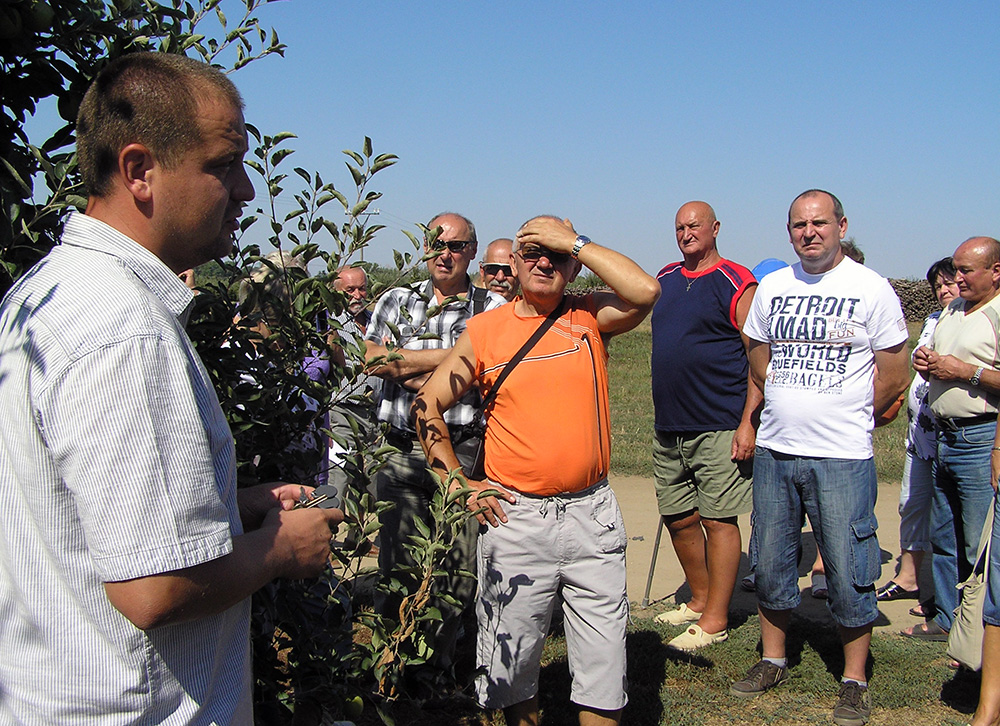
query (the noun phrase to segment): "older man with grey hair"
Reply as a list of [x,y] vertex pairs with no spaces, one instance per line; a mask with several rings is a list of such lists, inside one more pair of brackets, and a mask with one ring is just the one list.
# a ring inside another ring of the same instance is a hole
[[[447,211],[429,220],[425,240],[429,278],[426,282],[394,288],[378,299],[365,338],[371,373],[383,379],[382,395],[377,418],[386,425],[386,441],[396,448],[376,475],[378,498],[396,505],[381,517],[379,564],[385,574],[400,578],[406,585],[416,587],[415,579],[395,571],[397,565],[414,566],[414,559],[406,548],[411,535],[420,535],[417,520],[430,524],[430,507],[437,485],[427,471],[427,463],[420,448],[411,409],[417,390],[450,352],[472,315],[505,304],[503,297],[473,286],[467,270],[477,251],[475,228],[469,218]],[[475,581],[460,572],[474,570],[477,527],[467,525],[459,535],[443,567],[450,573],[443,589],[459,601],[459,607],[442,606],[445,620],[434,638],[438,662],[446,666],[451,661],[460,628],[460,615],[470,607],[475,593]],[[472,391],[446,416],[449,428],[460,447],[462,464],[472,468],[482,441],[477,425],[479,395]],[[389,615],[399,611],[395,598],[387,598],[381,607]]]
[[997,332],[1000,327],[1000,242],[990,237],[972,237],[958,246],[953,257],[960,297],[943,309],[929,346],[922,346],[914,352],[913,368],[929,381],[928,403],[935,419],[936,450],[931,518],[932,569],[937,613],[934,618],[904,630],[903,635],[925,640],[946,640],[959,602],[956,585],[969,577],[975,562],[981,531],[994,497],[991,469],[997,414],[1000,403],[1000,373],[996,363],[1000,356]]
[[[626,537],[620,510],[607,481],[610,450],[607,363],[607,340],[636,326],[645,318],[660,293],[656,281],[625,256],[576,233],[569,221],[547,216],[532,219],[521,227],[510,261],[522,286],[521,298],[474,319],[421,391],[414,406],[422,445],[434,470],[444,479],[459,467],[446,412],[470,390],[490,393],[486,412],[486,480],[471,479],[467,505],[485,527],[479,540],[478,663],[483,671],[476,684],[481,704],[503,709],[508,725],[537,724],[539,659],[553,609],[561,599],[573,682],[571,696],[583,726],[617,725],[626,702],[625,629],[628,617],[625,564]],[[563,294],[584,264],[612,289],[581,296]]]
[[517,296],[519,289],[519,284],[512,271],[510,260],[513,242],[510,238],[498,238],[488,245],[480,265],[480,282],[483,287],[502,296],[505,300],[510,301]]

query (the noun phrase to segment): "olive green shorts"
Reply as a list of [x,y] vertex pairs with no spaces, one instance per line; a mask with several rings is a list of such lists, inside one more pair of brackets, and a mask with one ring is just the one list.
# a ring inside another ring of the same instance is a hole
[[731,447],[734,430],[681,434],[656,431],[653,446],[653,456],[655,487],[660,515],[674,515],[697,509],[702,517],[721,519],[747,513],[752,509],[752,461],[736,462],[731,460]]

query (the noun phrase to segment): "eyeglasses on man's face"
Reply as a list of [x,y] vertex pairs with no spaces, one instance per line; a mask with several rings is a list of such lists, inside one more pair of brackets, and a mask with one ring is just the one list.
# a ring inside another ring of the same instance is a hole
[[438,239],[428,245],[432,251],[441,252],[446,248],[453,253],[457,253],[462,251],[469,245],[473,244],[473,242],[468,240],[450,240],[446,241]]
[[488,275],[495,276],[501,272],[503,272],[505,276],[512,276],[512,270],[510,264],[492,263],[483,263],[482,266],[484,273]]
[[521,249],[516,253],[526,262],[534,264],[542,257],[546,257],[551,265],[558,265],[566,263],[572,256],[568,253],[554,252],[544,247],[538,246],[532,246]]

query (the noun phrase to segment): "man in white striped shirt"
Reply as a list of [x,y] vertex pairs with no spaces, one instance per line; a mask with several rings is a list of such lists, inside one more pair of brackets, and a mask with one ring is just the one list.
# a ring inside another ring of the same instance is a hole
[[0,307],[0,722],[77,724],[134,723],[251,723],[252,711],[248,634],[250,593],[277,577],[313,577],[326,566],[331,532],[343,515],[338,510],[290,510],[300,488],[280,483],[237,492],[233,440],[205,370],[183,328],[194,297],[176,274],[230,252],[241,209],[254,195],[242,162],[248,144],[238,92],[223,74],[200,62],[159,53],[136,53],[117,59],[102,72],[83,100],[77,128],[80,166],[89,194],[87,212],[70,216],[60,245],[14,286]]

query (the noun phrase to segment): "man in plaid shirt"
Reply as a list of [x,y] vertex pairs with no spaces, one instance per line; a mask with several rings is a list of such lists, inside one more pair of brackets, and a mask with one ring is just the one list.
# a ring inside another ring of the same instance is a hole
[[[366,333],[367,359],[376,365],[371,372],[385,380],[377,417],[387,425],[386,441],[400,451],[390,455],[375,477],[378,498],[396,504],[381,516],[379,566],[385,574],[391,573],[396,564],[410,565],[414,562],[404,546],[411,534],[416,534],[415,517],[429,523],[429,506],[437,485],[427,471],[427,462],[417,440],[411,408],[417,391],[449,351],[466,327],[466,321],[472,314],[498,307],[506,302],[501,296],[473,286],[467,271],[478,250],[475,229],[471,221],[459,214],[443,213],[432,218],[427,226],[430,235],[425,240],[425,254],[438,253],[427,262],[430,278],[427,282],[394,288],[379,298]],[[469,430],[478,416],[479,394],[472,390],[444,415],[463,465],[471,467],[479,448],[479,435]],[[475,571],[477,525],[473,521],[459,536],[443,567],[448,572]],[[450,661],[458,631],[460,609],[446,613],[434,647],[445,665]],[[473,603],[476,589],[475,579],[451,574],[441,588],[459,600],[465,608]],[[399,603],[387,600],[381,608],[384,613],[394,614]],[[432,233],[437,228],[441,229],[435,238]]]

